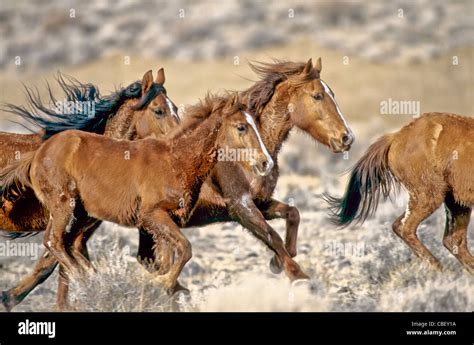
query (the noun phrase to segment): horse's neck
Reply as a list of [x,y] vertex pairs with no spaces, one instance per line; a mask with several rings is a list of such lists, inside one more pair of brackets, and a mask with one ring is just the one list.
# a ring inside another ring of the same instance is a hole
[[185,207],[176,213],[177,217],[185,224],[193,209],[199,197],[200,190],[205,180],[209,175],[217,162],[217,151],[218,149],[217,140],[220,123],[214,123],[208,119],[204,123],[188,133],[183,135],[178,138],[173,140],[171,149],[174,160],[172,166],[177,168],[175,175],[180,182],[183,194],[182,197]]
[[217,152],[218,148],[217,141],[218,133],[223,121],[216,116],[212,116],[212,118],[207,119],[195,129],[186,133],[173,140],[173,150],[174,156],[177,161],[177,166],[182,167],[183,174],[190,175],[183,178],[191,181],[195,180],[202,181],[207,177],[217,161]]
[[258,117],[258,124],[261,137],[270,155],[275,159],[282,145],[287,138],[289,133],[292,128],[288,106],[289,104],[289,98],[286,93],[281,93],[275,92],[275,94],[264,108],[260,115]]
[[131,140],[133,136],[132,123],[133,125],[133,111],[131,108],[131,100],[124,103],[115,114],[110,116],[107,122],[105,129],[104,135],[110,137],[117,139],[126,139]]

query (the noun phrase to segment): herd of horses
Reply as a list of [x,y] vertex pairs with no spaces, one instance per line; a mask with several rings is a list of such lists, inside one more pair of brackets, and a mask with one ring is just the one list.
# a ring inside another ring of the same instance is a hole
[[[273,273],[285,272],[292,282],[309,279],[294,259],[297,254],[297,238],[300,216],[297,208],[272,198],[279,177],[278,154],[293,127],[297,127],[336,153],[348,151],[355,139],[337,104],[333,91],[321,78],[321,58],[314,65],[310,58],[306,63],[279,61],[249,64],[260,79],[244,91],[208,94],[196,104],[186,108],[182,120],[166,90],[164,69],[159,69],[155,80],[150,70],[141,79],[104,97],[94,85],[58,75],[57,81],[68,102],[94,102],[94,116],[77,115],[51,107],[58,102],[48,85],[49,102],[45,104],[37,91],[26,88],[28,107],[4,103],[3,109],[40,129],[31,135],[0,132],[0,229],[11,239],[44,232],[44,252],[31,273],[12,288],[0,294],[3,306],[9,311],[18,304],[37,286],[46,280],[59,264],[57,308],[61,310],[71,309],[67,298],[70,278],[93,268],[87,249],[87,242],[103,220],[138,229],[139,236],[138,260],[170,294],[188,290],[177,281],[181,271],[192,255],[191,244],[180,229],[218,222],[238,222],[274,253],[269,266]],[[444,202],[448,214],[443,244],[473,274],[474,260],[467,246],[467,229],[474,200],[474,158],[474,118],[444,113],[428,113],[413,121],[396,133],[385,135],[373,144],[351,170],[347,189],[342,198],[325,195],[332,221],[338,226],[346,226],[354,222],[362,222],[374,213],[380,200],[388,197],[394,186],[403,185],[409,193],[408,209],[393,223],[393,229],[417,255],[441,270],[440,263],[419,240],[416,234],[417,226]],[[248,150],[253,153],[245,160],[219,160],[218,150]],[[284,241],[267,221],[279,218],[286,219],[286,235]]]

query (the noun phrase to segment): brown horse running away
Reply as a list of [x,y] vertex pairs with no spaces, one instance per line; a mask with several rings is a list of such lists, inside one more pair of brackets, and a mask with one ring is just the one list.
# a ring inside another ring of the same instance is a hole
[[444,203],[446,212],[446,224],[443,241],[444,246],[454,255],[469,272],[474,273],[474,258],[469,252],[467,242],[467,230],[474,201],[474,119],[457,115],[444,113],[427,113],[404,127],[398,132],[381,137],[373,144],[351,170],[349,183],[342,199],[325,196],[332,209],[332,218],[337,225],[346,226],[355,221],[361,223],[375,212],[381,198],[387,198],[393,187],[400,184],[404,186],[408,192],[409,198],[406,211],[393,222],[393,230],[412,250],[418,256],[436,268],[441,269],[441,264],[419,240],[416,233],[419,224],[429,216]]
[[[44,140],[62,131],[74,128],[96,133],[119,139],[134,140],[151,136],[161,138],[180,123],[176,107],[167,95],[164,86],[165,78],[164,69],[159,69],[155,83],[151,71],[144,74],[141,82],[136,82],[109,95],[102,97],[96,87],[91,84],[83,84],[70,78],[67,83],[60,74],[57,80],[66,97],[65,102],[94,102],[95,110],[93,116],[82,116],[78,114],[63,113],[47,108],[34,91],[26,89],[29,105],[35,112],[31,112],[26,108],[8,104],[6,110],[42,128],[41,132],[36,134],[19,134],[0,132],[0,169],[21,158],[24,154],[36,150]],[[0,207],[0,229],[6,232],[12,238],[20,237],[45,230],[50,213],[39,202],[31,189],[17,186],[3,191]],[[1,300],[8,311],[23,300],[33,288],[45,280],[53,271],[57,263],[54,257],[46,252],[35,267],[32,273],[25,278],[15,287],[2,293]],[[66,302],[67,286],[66,277],[61,277],[58,292],[58,306],[63,309]],[[83,237],[73,244],[77,250],[87,255],[86,243],[87,238]],[[57,101],[48,87],[50,95],[50,103],[57,105]],[[90,228],[89,235],[101,224],[99,220]]]
[[97,219],[106,220],[126,226],[139,227],[151,234],[156,244],[164,240],[177,252],[169,272],[158,278],[170,293],[184,289],[177,281],[179,275],[186,262],[191,258],[191,244],[181,232],[179,225],[186,223],[197,201],[201,186],[218,160],[218,150],[247,150],[250,154],[246,169],[264,177],[272,170],[273,162],[261,140],[252,116],[242,110],[236,98],[208,96],[202,103],[190,109],[186,124],[176,136],[166,141],[152,138],[135,141],[119,141],[94,134],[78,131],[68,131],[57,134],[48,140],[35,152],[29,154],[17,163],[12,164],[3,171],[2,183],[7,187],[13,183],[19,182],[32,188],[38,198],[51,212],[44,240],[44,244],[63,266],[71,272],[76,272],[89,265],[89,260],[80,253],[69,247],[89,224],[95,223]]

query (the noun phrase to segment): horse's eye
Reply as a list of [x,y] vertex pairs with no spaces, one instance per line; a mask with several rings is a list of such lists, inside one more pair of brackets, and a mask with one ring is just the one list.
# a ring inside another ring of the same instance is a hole
[[318,93],[312,97],[314,98],[314,99],[318,101],[320,101],[324,98],[324,94],[322,93]]
[[155,110],[154,108],[154,112],[157,116],[161,116],[160,117],[165,115],[164,111],[160,108],[156,108]]
[[237,127],[238,132],[241,134],[242,134],[246,133],[247,129],[247,126],[244,124],[239,124]]

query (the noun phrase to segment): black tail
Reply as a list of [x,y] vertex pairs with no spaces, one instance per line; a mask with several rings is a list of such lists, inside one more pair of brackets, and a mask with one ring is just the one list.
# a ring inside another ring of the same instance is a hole
[[11,232],[1,231],[0,229],[0,237],[2,237],[6,238],[10,240],[14,240],[20,238],[30,237],[40,234],[38,233],[42,233],[41,231],[21,232]]
[[332,222],[339,226],[347,226],[356,221],[356,223],[362,223],[370,216],[374,214],[381,198],[387,199],[392,189],[398,182],[391,172],[388,162],[388,155],[393,136],[389,135],[385,135],[372,144],[364,155],[351,170],[350,177],[346,190],[342,198],[333,197],[327,194],[323,196],[324,200],[329,204],[330,216]]

